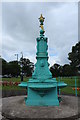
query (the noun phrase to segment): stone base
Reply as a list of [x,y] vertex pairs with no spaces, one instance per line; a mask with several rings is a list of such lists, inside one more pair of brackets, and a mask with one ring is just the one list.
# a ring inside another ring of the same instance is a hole
[[65,120],[65,118],[69,120],[74,120],[79,117],[77,116],[80,115],[80,106],[78,106],[78,101],[80,101],[80,97],[70,96],[63,95],[61,96],[62,100],[63,101],[61,101],[59,106],[47,106],[49,107],[45,106],[47,107],[43,106],[45,107],[41,106],[30,106],[32,107],[26,106],[24,98],[25,97],[27,96],[19,96],[13,97],[3,98],[2,101],[3,105],[2,106],[2,115],[12,120],[19,120],[23,119],[26,120],[28,118],[52,118],[56,120],[60,119],[60,118]]

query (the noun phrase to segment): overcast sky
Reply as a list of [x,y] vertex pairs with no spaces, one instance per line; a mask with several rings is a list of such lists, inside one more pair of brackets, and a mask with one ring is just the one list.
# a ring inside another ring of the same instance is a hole
[[35,63],[36,61],[36,57],[35,59],[36,53],[36,39],[39,35],[39,30],[40,30],[39,26],[39,22],[38,17],[39,19],[41,12],[45,18],[44,26],[45,32],[45,34],[48,38],[48,46],[49,58],[49,62],[52,66],[55,63],[61,64],[61,65],[69,63],[69,62],[68,58],[67,60],[68,54],[71,50],[72,46],[76,44],[78,41],[78,3],[73,3],[75,2],[70,3],[66,2],[66,3],[59,2],[45,3],[37,3],[35,2],[31,3],[25,2],[27,3],[18,3],[12,2],[14,3],[2,3],[2,46],[2,57],[8,61],[12,60],[16,60],[16,56],[13,54],[18,53],[19,55],[19,60],[21,56],[21,50],[23,53],[24,57],[28,58],[33,62]]

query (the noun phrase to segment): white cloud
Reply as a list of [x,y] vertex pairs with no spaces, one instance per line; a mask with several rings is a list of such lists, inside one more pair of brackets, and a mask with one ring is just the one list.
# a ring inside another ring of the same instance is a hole
[[14,60],[15,58],[13,54],[18,53],[20,58],[20,52],[23,51],[24,55],[24,57],[28,57],[32,62],[36,61],[36,57],[35,59],[36,53],[36,37],[40,36],[39,35],[39,23],[38,19],[41,13],[42,13],[45,18],[44,27],[46,36],[50,39],[48,39],[49,51],[48,49],[50,58],[49,61],[49,62],[51,65],[57,62],[60,64],[62,64],[69,63],[68,58],[67,60],[68,54],[71,50],[73,44],[74,46],[78,40],[78,7],[77,3],[3,3],[3,10],[2,14],[3,22],[3,45],[3,54],[2,56],[7,60]]

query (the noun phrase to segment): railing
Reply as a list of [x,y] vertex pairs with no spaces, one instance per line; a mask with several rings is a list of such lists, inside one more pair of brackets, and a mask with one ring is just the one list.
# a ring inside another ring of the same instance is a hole
[[74,94],[76,96],[80,95],[80,77],[79,76],[75,76],[73,77],[58,77],[57,80],[59,82],[64,81],[62,82],[67,83],[67,87],[63,88],[60,89],[59,87],[59,95],[63,93],[72,94]]

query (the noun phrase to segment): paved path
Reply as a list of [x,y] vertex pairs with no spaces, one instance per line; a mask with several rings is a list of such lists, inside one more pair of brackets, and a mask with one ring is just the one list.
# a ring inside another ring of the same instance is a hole
[[[34,107],[29,107],[25,105],[24,98],[24,96],[20,96],[12,97],[3,98],[2,103],[3,103],[2,108],[2,112],[3,116],[8,117],[8,119],[5,118],[1,120],[8,120],[10,118],[17,120],[17,118],[24,118],[24,120],[27,118],[51,118],[59,120],[57,119],[61,118],[65,120],[65,118],[69,119],[71,120],[71,119],[75,120],[79,120],[79,118],[77,118],[77,114],[80,114],[80,107],[78,102],[80,101],[80,96],[79,98],[74,96],[67,96],[63,95],[65,96],[60,96],[62,97],[62,101],[59,106],[49,107],[50,106],[46,107],[42,107],[44,106],[39,107],[33,106]],[[70,117],[75,116],[72,118]]]

